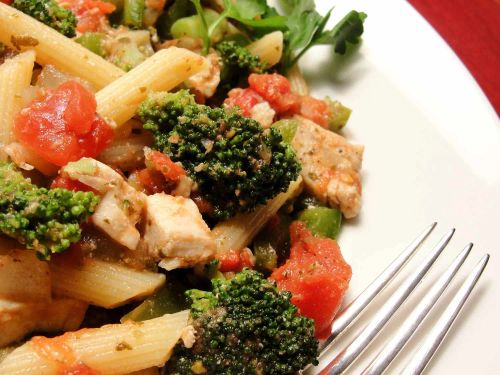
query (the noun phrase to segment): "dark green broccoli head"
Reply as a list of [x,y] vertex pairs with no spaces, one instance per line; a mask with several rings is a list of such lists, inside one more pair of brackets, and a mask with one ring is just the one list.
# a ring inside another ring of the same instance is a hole
[[72,37],[76,35],[75,31],[77,22],[76,18],[73,12],[60,6],[55,0],[14,0],[11,5],[15,8],[49,26],[68,37]]
[[233,110],[198,105],[187,91],[182,90],[174,94],[158,93],[150,97],[140,106],[139,114],[144,123],[144,128],[153,131],[155,138],[155,148],[165,153],[174,161],[180,161],[191,177],[197,184],[200,192],[215,208],[212,216],[219,219],[228,218],[236,213],[249,211],[287,189],[290,182],[296,179],[300,170],[300,166],[291,147],[284,142],[279,131],[273,128],[264,130],[258,122],[240,115]]
[[223,96],[232,88],[240,86],[240,82],[246,84],[249,73],[258,73],[260,74],[266,72],[267,68],[266,64],[262,62],[258,56],[252,55],[248,49],[238,44],[234,41],[223,41],[214,46],[220,56],[222,62],[221,81],[218,88],[218,95]]
[[79,241],[81,234],[80,222],[86,220],[94,211],[100,199],[90,192],[75,192],[60,188],[48,189],[35,186],[27,180],[9,163],[1,163],[0,168],[0,232],[17,240],[28,248],[36,251],[38,256],[43,259],[50,259],[50,254],[64,251],[73,243]]
[[309,364],[317,364],[318,343],[314,335],[314,321],[297,314],[297,309],[290,301],[291,296],[289,292],[280,292],[273,283],[264,278],[262,274],[252,270],[245,269],[230,280],[216,279],[212,280],[213,288],[212,292],[188,291],[187,295],[192,299],[192,323],[197,333],[197,339],[192,349],[185,348],[182,344],[178,344],[174,350],[174,354],[167,364],[167,373],[183,375],[197,373],[218,374],[295,374]]

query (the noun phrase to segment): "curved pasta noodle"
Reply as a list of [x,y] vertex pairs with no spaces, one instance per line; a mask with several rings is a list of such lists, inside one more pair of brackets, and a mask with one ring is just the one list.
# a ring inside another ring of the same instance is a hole
[[124,71],[70,39],[33,18],[7,5],[0,2],[0,41],[10,47],[17,49],[28,49],[36,51],[36,60],[40,65],[54,64],[58,69],[86,80],[99,89],[105,86],[125,73]]
[[[0,67],[0,149],[14,140],[12,129],[15,115],[21,110],[23,101],[22,95],[24,90],[29,87],[31,80],[35,59],[35,51],[26,51],[4,62]],[[2,151],[0,151],[0,158],[3,153],[3,160],[7,155]]]
[[283,33],[280,31],[276,31],[266,35],[247,46],[248,50],[254,55],[259,56],[262,61],[268,64],[268,66],[273,66],[278,63],[281,59],[283,50]]
[[[66,333],[62,336],[51,339],[43,338],[35,338],[10,353],[0,365],[0,374],[19,375],[56,375],[68,370],[77,363],[83,363],[95,370],[108,375],[115,375],[124,374],[156,366],[162,366],[169,358],[173,348],[181,336],[182,330],[186,327],[188,319],[188,310],[141,322],[128,322],[121,324],[113,324],[94,329],[84,329],[79,331]],[[60,348],[59,352],[55,348]]]
[[132,300],[150,295],[165,283],[165,275],[154,272],[136,270],[117,263],[106,262],[98,259],[84,259],[82,263],[52,259],[50,264],[53,294],[78,299],[101,307],[112,308],[128,302]]
[[297,63],[290,68],[287,77],[290,83],[292,92],[299,95],[309,95],[309,88],[305,79]]
[[207,66],[206,59],[195,53],[182,48],[172,47],[159,51],[123,76],[96,93],[97,112],[106,119],[110,120],[110,124],[116,128],[123,124],[134,116],[138,107],[150,91],[168,91],[181,83],[192,75],[197,73]]
[[269,201],[264,205],[259,207],[254,211],[249,213],[239,214],[225,221],[218,223],[211,232],[215,239],[217,252],[220,254],[232,250],[243,249],[251,242],[253,238],[276,212],[285,204],[287,200],[291,199],[299,195],[302,190],[302,179],[300,176],[297,180],[292,182],[289,187],[287,192],[281,193]]

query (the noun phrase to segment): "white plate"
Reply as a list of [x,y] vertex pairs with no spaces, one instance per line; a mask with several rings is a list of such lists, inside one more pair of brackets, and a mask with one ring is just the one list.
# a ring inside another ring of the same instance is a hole
[[[363,169],[364,203],[359,219],[346,223],[339,240],[343,253],[353,268],[353,276],[346,301],[350,300],[360,292],[418,232],[435,220],[440,224],[407,269],[412,268],[448,228],[455,227],[457,231],[449,246],[409,301],[413,306],[425,289],[468,242],[475,242],[473,252],[440,304],[439,311],[473,266],[485,252],[490,252],[492,256],[486,271],[455,326],[428,369],[430,374],[500,374],[500,261],[498,233],[500,229],[500,127],[499,120],[482,92],[467,70],[442,39],[410,5],[403,1],[387,0],[383,1],[336,1],[335,21],[351,8],[367,12],[364,41],[358,53],[348,58],[335,58],[332,66],[329,48],[313,48],[302,61],[306,76],[313,84],[316,96],[329,94],[354,109],[346,133],[347,137],[366,146]],[[355,374],[360,372],[409,310],[407,305],[365,355],[349,372]],[[422,335],[417,335],[388,373],[395,373],[404,366]],[[329,1],[316,1],[323,12],[331,5]],[[367,319],[363,319],[354,326],[352,333],[362,328]],[[425,325],[427,329],[437,319],[435,311]],[[352,339],[351,334],[338,347]]]

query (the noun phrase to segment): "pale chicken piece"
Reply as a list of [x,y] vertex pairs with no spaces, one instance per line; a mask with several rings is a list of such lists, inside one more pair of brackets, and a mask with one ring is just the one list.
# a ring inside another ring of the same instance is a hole
[[207,67],[198,73],[188,78],[185,83],[187,87],[194,89],[200,93],[206,98],[212,97],[215,93],[218,86],[220,82],[220,77],[221,65],[219,56],[215,53],[211,53],[206,56],[209,63]]
[[22,339],[27,335],[33,332],[54,333],[62,331],[69,331],[78,329],[84,317],[88,304],[84,302],[67,298],[53,299],[44,303],[24,303],[16,302],[5,299],[0,299],[0,348],[7,345],[14,343]]
[[352,218],[358,215],[361,207],[361,186],[359,172],[361,168],[364,149],[362,145],[349,144],[345,138],[314,123],[304,118],[295,116],[299,123],[298,128],[292,142],[293,147],[302,166],[301,174],[304,180],[306,189],[323,202],[334,206],[338,206],[346,218]]
[[136,249],[140,239],[140,234],[135,225],[140,221],[142,211],[145,204],[145,195],[135,190],[127,184],[124,184],[119,187],[113,189],[109,191],[102,197],[101,201],[92,217],[93,223],[117,242],[132,250]]
[[150,255],[161,260],[160,266],[168,270],[176,268],[187,267],[203,262],[213,257],[215,253],[215,241],[208,226],[204,221],[195,203],[190,199],[179,196],[175,197],[162,193],[147,196],[147,215],[144,236],[144,242]]
[[61,169],[61,175],[80,182],[101,193],[105,193],[115,188],[125,182],[124,178],[112,168],[105,164],[95,159],[84,157],[77,161],[69,163]]
[[61,169],[62,175],[81,182],[91,187],[103,195],[101,201],[92,217],[93,223],[117,242],[132,250],[136,249],[140,240],[140,234],[136,226],[140,220],[146,201],[146,195],[136,190],[126,182],[126,180],[117,172],[105,164],[90,158],[83,158],[78,161],[70,163]]
[[261,124],[263,128],[269,128],[272,124],[276,113],[271,107],[267,101],[263,101],[255,105],[251,109],[251,118],[255,120]]

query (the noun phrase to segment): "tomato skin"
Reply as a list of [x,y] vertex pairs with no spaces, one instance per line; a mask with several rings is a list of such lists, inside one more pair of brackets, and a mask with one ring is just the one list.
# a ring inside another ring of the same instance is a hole
[[251,117],[251,111],[254,106],[264,101],[264,99],[254,90],[250,88],[243,89],[239,88],[231,89],[228,94],[228,98],[225,99],[224,104],[230,107],[238,106],[241,110],[243,115],[247,117]]
[[250,255],[250,252],[245,250],[238,251],[234,250],[230,250],[222,254],[215,256],[219,261],[219,270],[222,272],[241,272],[245,268],[253,268],[254,263]]
[[61,176],[57,176],[52,182],[50,186],[51,189],[57,188],[61,188],[73,191],[94,192],[95,192],[95,190],[88,186],[76,180],[73,180],[67,177]]
[[299,111],[300,115],[309,119],[321,126],[327,128],[328,126],[329,111],[328,104],[323,100],[317,99],[313,97],[309,96],[302,96],[300,100],[300,109]]
[[164,177],[160,172],[146,168],[138,171],[138,179],[140,183],[145,190],[147,194],[154,194],[163,192],[170,191],[170,187]]
[[44,95],[34,99],[27,108],[23,109],[16,117],[13,129],[17,138],[22,144],[35,152],[44,159],[58,166],[65,166],[68,162],[77,160],[84,156],[93,157],[97,156],[113,139],[113,130],[96,112],[96,102],[94,97],[86,88],[76,81],[67,81],[55,89],[45,91]]
[[62,4],[64,7],[72,11],[75,15],[77,19],[77,29],[80,33],[98,31],[101,25],[103,20],[105,20],[107,15],[113,12],[116,8],[114,5],[108,2],[96,0],[65,0]]
[[344,294],[347,289],[352,273],[351,267],[344,261],[336,241],[326,238],[315,237],[309,231],[303,222],[296,221],[290,226],[291,246],[290,257],[284,265],[274,270],[270,278],[276,281],[279,289],[291,291],[292,295],[291,301],[298,307],[300,314],[315,320],[315,330],[317,338],[325,338],[328,334],[334,317],[340,306]]
[[100,372],[89,367],[82,363],[77,363],[79,364],[74,365],[67,369],[63,370],[62,375],[101,375],[101,372]]
[[166,155],[158,151],[151,151],[146,158],[146,164],[151,166],[155,170],[163,174],[163,175],[167,181],[178,182],[181,177],[186,175],[186,171],[179,165],[175,163]]
[[300,107],[300,96],[292,93],[290,83],[286,77],[275,73],[273,74],[254,74],[256,73],[250,75],[248,80],[250,87],[267,101],[275,111],[281,114],[290,112],[291,113],[297,113]]

